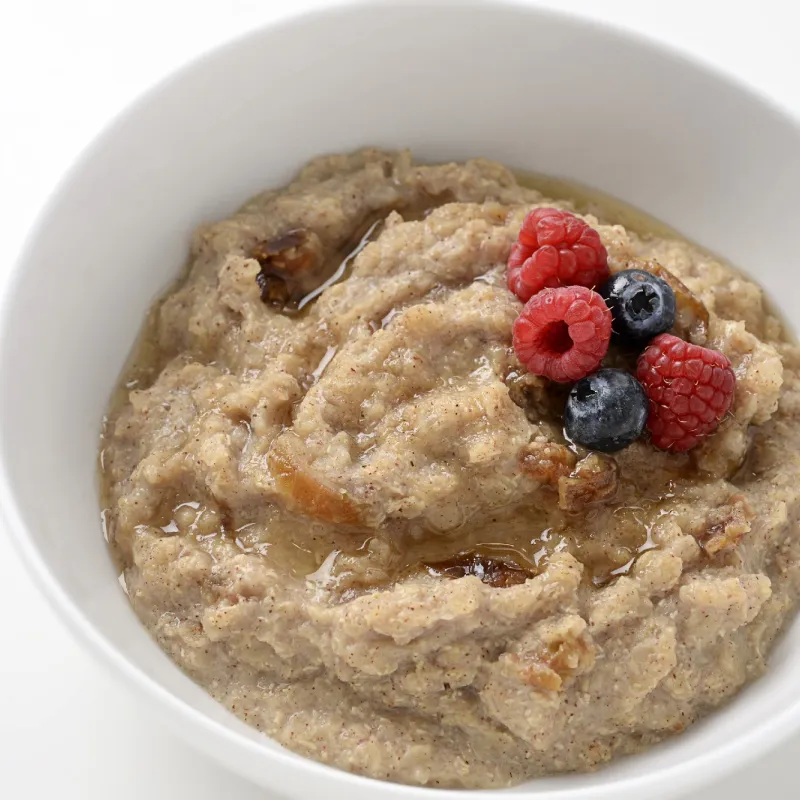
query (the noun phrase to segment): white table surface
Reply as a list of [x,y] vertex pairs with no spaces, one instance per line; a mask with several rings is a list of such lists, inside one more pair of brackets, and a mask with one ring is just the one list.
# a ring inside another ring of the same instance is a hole
[[[207,47],[259,22],[315,2],[311,0],[4,0],[0,7],[0,228],[4,242],[0,273],[6,269],[37,209],[73,156],[117,110],[167,71]],[[168,800],[251,800],[268,794],[196,756],[190,748],[162,729],[121,686],[76,645],[40,597],[5,536],[0,532],[0,793],[10,800],[57,797],[61,800]],[[546,5],[577,10],[661,38],[725,69],[764,91],[800,117],[800,51],[797,46],[800,11],[791,0],[760,0],[759,4],[710,0],[554,0]],[[779,800],[798,797],[795,766],[800,756],[800,736],[725,781],[692,796],[696,800],[750,800],[756,794]],[[797,209],[787,224],[796,224]]]

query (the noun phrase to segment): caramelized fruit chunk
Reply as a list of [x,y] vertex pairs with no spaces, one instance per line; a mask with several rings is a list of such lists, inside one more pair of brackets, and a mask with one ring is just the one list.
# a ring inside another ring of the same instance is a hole
[[592,453],[579,462],[573,472],[568,476],[563,476],[558,480],[559,506],[562,510],[574,513],[583,510],[586,505],[600,502],[613,498],[617,492],[619,479],[618,465],[613,458],[596,453]]
[[272,448],[268,457],[270,469],[275,480],[278,491],[285,496],[296,510],[307,516],[336,524],[358,524],[361,519],[357,508],[344,492],[334,490],[324,485],[307,470],[299,462],[289,451],[277,445]]
[[275,238],[256,244],[249,256],[258,261],[261,269],[256,278],[263,302],[280,308],[297,303],[321,282],[322,277],[320,273],[323,263],[322,245],[318,236],[313,232],[300,229],[295,229]]
[[520,466],[522,471],[541,483],[554,487],[558,486],[559,478],[570,475],[577,461],[575,454],[564,445],[550,442],[533,441],[524,446],[520,452]]
[[424,564],[431,573],[452,578],[459,578],[469,576],[478,577],[482,582],[497,588],[505,588],[523,583],[534,574],[521,566],[513,559],[499,558],[484,556],[478,553],[463,553],[445,561]]
[[746,499],[740,495],[735,495],[730,498],[729,504],[714,510],[709,514],[702,542],[702,547],[709,556],[715,555],[723,550],[735,547],[745,534],[749,532],[751,528],[750,522],[754,517],[754,513]]
[[537,626],[534,641],[519,653],[508,654],[507,658],[521,681],[534,689],[555,692],[561,690],[565,681],[571,677],[585,672],[593,666],[596,658],[595,647],[587,633],[585,623],[577,617],[568,617],[558,620],[545,622]]
[[537,423],[546,420],[557,423],[559,427],[563,418],[563,411],[570,385],[562,384],[554,384],[543,377],[534,375],[521,368],[509,372],[505,379],[510,399],[517,405],[524,410],[528,419],[532,422]]

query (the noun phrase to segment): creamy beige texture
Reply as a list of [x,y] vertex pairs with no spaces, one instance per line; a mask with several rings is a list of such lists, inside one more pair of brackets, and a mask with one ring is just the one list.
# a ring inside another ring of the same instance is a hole
[[[679,332],[726,352],[738,376],[734,409],[717,434],[689,456],[661,453],[642,440],[610,459],[565,446],[560,425],[563,391],[522,373],[510,347],[511,325],[521,306],[504,285],[504,263],[525,214],[534,205],[556,205],[491,161],[419,167],[405,154],[368,150],[314,160],[289,187],[260,194],[229,219],[197,230],[188,275],[153,312],[104,431],[102,480],[108,527],[136,613],[175,662],[240,717],[299,753],[364,775],[430,786],[501,787],[539,774],[587,769],[681,731],[762,672],[771,643],[794,607],[800,583],[798,426],[800,349],[787,341],[757,286],[685,241],[636,234],[592,216],[615,270],[656,261],[684,283]],[[608,363],[630,364],[630,356],[610,353]]]

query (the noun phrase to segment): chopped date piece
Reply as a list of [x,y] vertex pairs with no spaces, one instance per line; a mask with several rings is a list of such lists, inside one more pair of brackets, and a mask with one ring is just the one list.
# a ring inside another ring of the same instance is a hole
[[256,281],[259,288],[262,302],[266,303],[270,305],[282,308],[290,302],[290,291],[286,281],[277,275],[267,273],[263,267],[256,277]]
[[320,239],[314,232],[296,229],[264,242],[257,243],[249,255],[259,263],[261,270],[256,277],[263,302],[279,308],[284,308],[297,303],[319,285],[322,279],[321,270],[324,261]]
[[538,423],[544,420],[560,424],[563,419],[564,405],[570,388],[568,384],[554,384],[545,378],[520,369],[509,372],[505,379],[510,399],[518,406],[524,410],[527,417],[531,422]]
[[517,653],[509,653],[503,657],[521,682],[538,691],[559,692],[569,678],[584,673],[593,667],[596,657],[596,648],[586,629],[586,623],[574,616],[539,623],[531,641]]
[[729,504],[716,509],[709,514],[701,545],[708,556],[713,556],[722,551],[736,546],[746,533],[752,528],[750,523],[754,516],[753,510],[747,501],[742,495],[731,496]]
[[528,657],[524,659],[514,653],[507,655],[506,660],[518,679],[523,683],[538,691],[557,692],[561,690],[563,682],[562,677],[544,661],[534,657]]
[[524,446],[520,453],[520,466],[523,472],[541,483],[555,488],[559,484],[559,479],[570,474],[575,466],[578,457],[567,447],[558,443],[533,441]]
[[582,511],[587,505],[601,502],[613,498],[616,494],[619,482],[619,472],[617,463],[612,457],[592,453],[580,461],[571,475],[560,477],[558,481],[559,506],[562,510],[573,513]]
[[511,559],[490,557],[475,553],[463,553],[445,561],[424,564],[432,573],[452,578],[459,578],[469,576],[476,576],[484,583],[497,588],[505,588],[523,583],[534,574]]

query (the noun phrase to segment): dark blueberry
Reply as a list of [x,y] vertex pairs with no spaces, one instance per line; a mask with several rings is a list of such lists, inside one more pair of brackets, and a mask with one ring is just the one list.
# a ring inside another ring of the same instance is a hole
[[568,439],[589,449],[607,453],[614,452],[628,446],[643,433],[648,413],[648,402],[643,388],[631,374],[618,369],[602,369],[578,381],[571,390],[566,403],[564,419],[564,431]]
[[676,306],[674,291],[664,280],[643,270],[631,269],[615,273],[598,291],[611,311],[613,319],[612,330],[621,339],[636,342],[643,342],[671,329],[675,322]]

